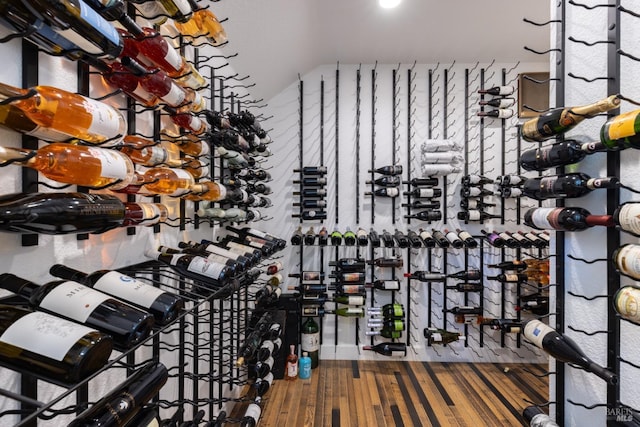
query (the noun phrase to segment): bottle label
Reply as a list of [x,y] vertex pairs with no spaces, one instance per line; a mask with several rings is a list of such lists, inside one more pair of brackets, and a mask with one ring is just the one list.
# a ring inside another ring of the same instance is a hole
[[190,129],[193,131],[197,132],[202,128],[207,126],[202,122],[202,120],[201,119],[195,116],[191,115],[188,127]]
[[532,320],[526,323],[524,330],[524,336],[535,345],[540,348],[543,348],[543,340],[547,334],[555,332],[555,330],[543,323],[538,320]]
[[147,147],[141,150],[140,153],[142,157],[147,158],[146,164],[154,166],[163,163],[167,160],[167,156],[168,154],[166,150],[161,147],[157,146]]
[[312,271],[302,272],[301,280],[303,284],[320,284],[321,279],[321,275],[320,272]]
[[111,271],[102,276],[95,284],[93,288],[121,299],[139,305],[148,309],[164,291],[139,281],[133,278],[115,271]]
[[192,9],[188,2],[184,0],[172,0],[174,5],[175,5],[182,14],[187,15],[191,14],[192,13]]
[[629,203],[620,207],[617,220],[618,223],[622,229],[631,232],[635,234],[640,234],[640,203]]
[[[176,168],[171,169],[175,174],[177,179],[181,181],[185,181],[188,183],[193,183],[193,176],[187,171],[182,169]],[[170,196],[180,196],[187,193],[192,190],[188,188],[179,188],[174,191]]]
[[90,42],[83,36],[78,33],[70,27],[67,29],[59,29],[56,27],[52,27],[53,31],[63,38],[71,42],[80,48],[88,53],[95,55],[100,56],[104,55],[104,51]]
[[480,211],[476,210],[469,210],[468,213],[468,220],[471,221],[478,221],[482,218],[481,217]]
[[110,296],[81,284],[72,281],[68,281],[58,285],[47,294],[40,303],[40,307],[53,312],[83,323],[87,320],[95,309],[106,300],[110,299]]
[[174,70],[174,72],[180,72],[183,62],[181,57],[177,50],[170,46],[167,46],[167,51],[165,55],[164,59]]
[[119,152],[95,147],[88,147],[87,149],[92,156],[100,161],[101,165],[101,176],[106,178],[123,179],[123,180],[127,178],[127,163]]
[[[252,419],[256,421],[256,424],[261,414],[261,408],[258,404],[252,403],[247,408],[245,412],[244,417],[247,417]],[[297,367],[296,369],[296,375],[297,373]],[[287,364],[287,368],[288,366],[290,364]],[[288,374],[289,370],[287,370]]]
[[309,352],[309,353],[319,351],[320,347],[320,336],[319,331],[315,333],[301,333],[301,347],[302,351]]
[[343,273],[341,276],[342,281],[347,282],[356,282],[361,281],[362,277],[362,273]]
[[519,278],[517,274],[505,274],[504,277],[504,281],[507,282],[519,282]]
[[545,177],[540,179],[540,190],[543,196],[549,196],[554,195],[554,193],[553,188],[558,179],[557,175],[556,177]]
[[349,296],[348,295],[346,304],[355,306],[359,306],[364,305],[366,299],[362,296]]
[[620,114],[611,120],[605,127],[607,134],[608,140],[615,140],[625,138],[631,136],[636,135],[635,122],[638,115],[637,109],[635,110]]
[[[109,105],[83,96],[84,100],[83,105],[90,114],[92,119],[90,125],[87,130],[87,133],[101,136],[107,139],[113,138],[120,134],[120,127],[124,121],[121,114],[115,109]],[[122,138],[116,138],[101,146],[105,147],[117,145]]]
[[399,281],[395,280],[386,280],[382,282],[382,289],[385,290],[398,290],[400,289],[400,285]]
[[181,105],[185,100],[186,96],[186,92],[179,86],[171,81],[170,88],[168,93],[160,98],[169,105],[175,107]]
[[359,285],[344,285],[340,288],[344,294],[353,294],[360,293],[361,291],[361,286]]
[[205,276],[218,280],[220,276],[222,271],[225,266],[218,263],[212,261],[206,258],[196,256],[189,264],[186,270]]
[[430,341],[433,342],[442,342],[443,338],[442,339],[442,334],[438,332],[432,332],[430,336]]
[[640,279],[640,246],[636,245],[626,245],[619,249],[615,260],[617,267],[622,273],[627,275],[636,279]]
[[534,226],[541,229],[553,229],[559,226],[558,221],[558,217],[561,209],[555,208],[536,208],[533,212],[531,219]]
[[35,128],[25,134],[48,141],[64,141],[70,138],[71,136],[61,132],[59,132],[53,129],[41,126],[36,126]]
[[624,318],[640,324],[640,311],[638,306],[640,305],[640,289],[639,289],[628,286],[620,289],[617,294],[614,302],[616,311]]
[[294,378],[296,378],[298,374],[298,367],[297,363],[295,363],[287,362],[286,373],[287,377]]
[[53,359],[58,361],[62,361],[71,348],[83,337],[91,332],[96,332],[95,330],[42,312],[33,312],[22,317],[8,327],[0,337],[0,341]]
[[425,198],[434,197],[435,191],[434,193],[434,189],[422,188],[418,190],[418,197]]

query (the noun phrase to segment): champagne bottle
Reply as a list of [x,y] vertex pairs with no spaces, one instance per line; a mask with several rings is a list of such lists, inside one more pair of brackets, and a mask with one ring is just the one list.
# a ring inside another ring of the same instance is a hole
[[428,327],[423,330],[424,337],[427,339],[428,345],[432,345],[436,344],[445,345],[466,338],[458,332],[448,331],[443,329]]
[[515,90],[514,86],[508,85],[498,86],[492,87],[488,89],[484,89],[478,90],[478,94],[484,94],[496,96],[505,96],[513,94]]
[[550,168],[572,164],[580,161],[585,158],[588,153],[585,148],[586,144],[582,144],[575,140],[566,140],[559,143],[525,151],[521,155],[519,161],[521,167],[526,170],[543,171]]
[[62,280],[49,282],[41,286],[9,273],[0,274],[0,287],[23,297],[29,302],[30,306],[100,330],[111,335],[115,345],[122,349],[128,349],[143,341],[150,334],[154,321],[153,315],[124,303],[105,294],[76,282]]
[[476,116],[483,117],[489,117],[503,119],[507,119],[513,117],[514,113],[513,109],[503,108],[495,109],[484,111],[478,111]]
[[585,355],[577,344],[569,337],[560,333],[549,326],[536,319],[528,320],[524,325],[523,336],[529,341],[546,352],[553,357],[562,362],[575,364],[595,374],[610,384],[617,384],[618,378],[616,374],[597,364]]
[[586,174],[580,172],[561,175],[540,177],[527,179],[522,189],[524,195],[537,200],[543,200],[553,198],[575,198],[583,196],[596,189],[603,188],[607,189],[619,187],[619,181],[617,177],[592,178]]
[[94,329],[39,311],[34,312],[28,309],[7,305],[0,305],[0,363],[8,368],[31,373],[49,380],[68,385],[79,382],[97,371],[107,364],[113,347],[113,340],[111,336]]
[[640,312],[638,308],[640,305],[640,290],[632,286],[624,286],[617,290],[613,297],[613,305],[616,312],[623,318],[636,323],[640,323]]
[[602,149],[613,150],[620,150],[630,148],[640,148],[640,139],[638,136],[640,129],[640,110],[635,110],[626,112],[613,117],[609,118],[601,128],[600,133],[600,141],[603,145]]
[[168,378],[167,368],[161,363],[149,362],[130,376],[97,402],[79,415],[67,425],[71,427],[77,427],[90,425],[111,426],[124,425],[134,418],[147,402],[157,395]]
[[95,187],[110,185],[112,189],[124,188],[135,179],[133,163],[127,156],[119,152],[103,148],[74,145],[62,143],[53,143],[42,147],[35,151],[16,148],[0,147],[0,160],[12,160],[23,166],[37,170],[50,179],[65,183]]
[[71,39],[88,53],[95,55],[104,55],[110,58],[117,58],[124,48],[123,41],[112,24],[107,21],[81,0],[65,0],[60,2],[51,0],[28,0],[23,3],[34,15],[54,26],[67,37]]
[[315,243],[316,235],[314,230],[311,226],[304,235],[304,239],[303,240],[305,245],[312,245]]
[[405,218],[413,218],[418,219],[422,221],[432,222],[433,221],[438,221],[442,219],[442,215],[441,211],[425,210],[426,211],[421,211],[417,213],[409,215],[405,215]]
[[556,108],[548,111],[535,118],[529,120],[524,123],[520,129],[521,136],[525,141],[538,142],[543,141],[564,133],[571,129],[584,120],[592,117],[598,114],[612,110],[619,107],[620,99],[616,94],[594,103],[581,106]]
[[457,213],[457,217],[459,220],[470,221],[480,221],[487,220],[495,218],[501,218],[500,215],[491,214],[487,212],[479,210],[468,210],[462,211]]
[[507,108],[512,106],[516,103],[514,98],[495,98],[487,101],[483,100],[479,101],[479,105],[484,106],[489,106],[501,109]]
[[303,173],[301,174],[307,176],[314,175],[326,175],[327,171],[327,167],[323,166],[306,166],[301,169],[294,169],[293,172],[296,173]]
[[114,196],[102,194],[66,193],[19,193],[0,196],[0,230],[8,232],[27,233],[60,234],[75,233],[101,233],[122,225],[125,217],[125,205]]
[[11,105],[20,110],[22,114],[42,128],[49,129],[68,138],[77,138],[88,143],[114,145],[121,140],[126,130],[126,123],[121,113],[114,108],[102,102],[56,88],[48,86],[37,86],[27,89],[18,88],[0,83],[0,102],[14,97],[22,98],[11,101]]
[[357,239],[355,234],[348,226],[343,234],[344,244],[347,246],[354,246],[356,243]]
[[298,357],[296,353],[295,345],[290,345],[290,352],[286,359],[285,372],[284,379],[288,381],[296,380],[298,375]]
[[612,215],[591,215],[589,211],[583,208],[577,207],[566,207],[564,208],[533,208],[526,211],[524,215],[524,223],[532,228],[541,229],[554,229],[560,231],[581,231],[596,225],[611,227],[615,225]]
[[302,231],[302,227],[300,225],[294,232],[291,237],[290,241],[292,245],[300,245],[303,243],[304,239],[304,235]]
[[55,277],[80,283],[104,293],[129,303],[151,313],[155,317],[155,324],[165,325],[175,320],[184,307],[184,301],[181,297],[152,286],[116,271],[106,270],[100,270],[87,274],[60,264],[54,264],[48,272]]
[[401,181],[401,177],[396,175],[392,176],[383,176],[372,181],[370,180],[365,181],[365,184],[373,184],[384,187],[396,187],[400,185]]
[[405,357],[407,352],[406,348],[406,344],[397,342],[385,342],[374,345],[362,346],[363,350],[373,351],[381,355],[393,357]]
[[411,190],[412,191],[407,191],[403,192],[403,195],[408,196],[419,198],[429,198],[438,197],[442,196],[442,190],[438,188],[426,188],[418,187]]
[[381,188],[376,189],[372,192],[365,192],[364,195],[371,195],[379,197],[384,197],[393,198],[398,196],[399,192],[398,188],[394,187],[385,187]]
[[530,427],[559,427],[559,425],[554,421],[548,415],[542,411],[542,409],[536,406],[527,406],[523,411],[523,417]]
[[144,253],[148,258],[155,259],[169,266],[181,275],[192,279],[202,283],[209,288],[216,289],[228,284],[233,280],[229,273],[231,269],[227,266],[200,256],[188,254],[164,254],[160,252],[152,250],[148,250]]
[[392,165],[390,166],[386,166],[377,168],[372,170],[368,170],[369,173],[378,173],[384,175],[390,176],[401,175],[403,171],[403,169],[402,165]]

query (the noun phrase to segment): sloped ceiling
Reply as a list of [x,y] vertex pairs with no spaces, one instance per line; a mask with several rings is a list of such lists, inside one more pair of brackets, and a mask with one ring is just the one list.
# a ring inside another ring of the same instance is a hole
[[224,24],[230,43],[222,49],[225,54],[239,53],[230,61],[240,76],[250,76],[245,83],[256,83],[251,89],[252,98],[268,100],[297,79],[298,73],[303,74],[321,64],[339,63],[433,63],[438,62],[449,63],[455,60],[459,63],[489,62],[494,59],[498,62],[548,62],[548,55],[538,55],[524,50],[525,45],[541,52],[549,48],[549,25],[539,27],[523,21],[523,17],[541,24],[549,19],[550,3],[543,0],[403,0],[398,8],[390,10],[380,9],[377,0],[225,0],[211,4],[212,9],[220,19],[229,18]]

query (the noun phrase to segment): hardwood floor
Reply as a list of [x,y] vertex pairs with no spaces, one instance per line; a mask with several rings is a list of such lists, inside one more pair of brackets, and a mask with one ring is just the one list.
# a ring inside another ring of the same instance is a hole
[[[318,368],[313,370],[311,379],[291,381],[276,380],[265,397],[260,427],[286,427],[390,426],[455,426],[478,427],[505,426],[512,427],[525,425],[521,415],[523,409],[529,405],[524,399],[536,402],[547,402],[548,384],[546,377],[539,378],[523,369],[527,369],[539,375],[545,372],[546,366],[539,365],[507,364],[437,363],[431,362],[323,360]],[[236,405],[230,418],[242,418],[244,406]]]

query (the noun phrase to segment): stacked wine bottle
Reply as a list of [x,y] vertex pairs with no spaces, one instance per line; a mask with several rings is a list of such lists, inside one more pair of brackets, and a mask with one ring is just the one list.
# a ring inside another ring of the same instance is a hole
[[[514,86],[508,85],[503,86],[498,86],[487,89],[482,89],[477,92],[482,95],[479,102],[480,109],[476,115],[480,117],[486,117],[502,119],[507,119],[513,117],[514,113],[513,108],[509,108],[515,105],[515,99],[510,95],[513,95],[515,90]],[[485,95],[494,96],[490,99],[485,99]],[[492,107],[491,109],[485,110],[485,107]]]
[[[372,179],[365,182],[371,185],[371,190],[364,193],[365,195],[378,197],[393,198],[397,197],[400,193],[399,187],[401,183],[401,176],[403,172],[403,169],[402,165],[391,165],[377,168],[368,172],[372,174]],[[373,179],[374,173],[379,174],[383,176]],[[374,187],[375,184],[378,187]]]
[[294,169],[293,173],[299,173],[299,179],[292,181],[300,186],[299,190],[294,192],[294,196],[299,196],[299,201],[293,203],[293,207],[299,207],[299,212],[292,215],[295,218],[299,218],[304,221],[321,220],[328,218],[325,210],[326,206],[326,191],[325,187],[327,182],[326,174],[328,169],[323,166],[305,166],[300,169]]
[[463,210],[457,213],[457,218],[466,222],[471,221],[478,221],[482,222],[494,218],[501,218],[500,215],[486,211],[487,208],[497,206],[493,203],[487,202],[484,198],[495,196],[494,192],[485,188],[485,185],[495,183],[492,179],[479,175],[464,175],[461,181],[462,185],[460,192],[461,199],[460,206]]
[[457,173],[461,170],[460,165],[464,158],[458,154],[460,152],[458,145],[449,140],[427,140],[421,144],[421,173],[424,178],[442,176]]

